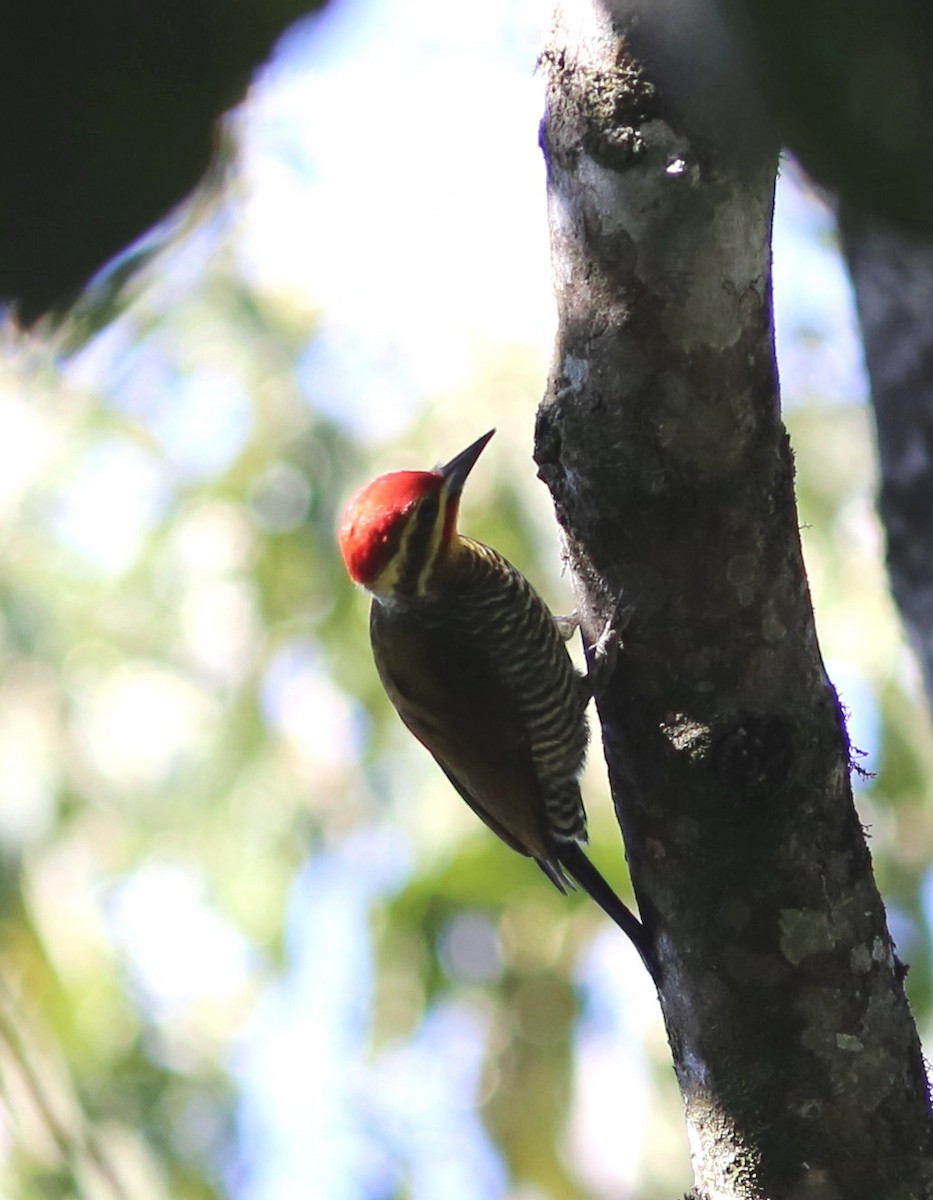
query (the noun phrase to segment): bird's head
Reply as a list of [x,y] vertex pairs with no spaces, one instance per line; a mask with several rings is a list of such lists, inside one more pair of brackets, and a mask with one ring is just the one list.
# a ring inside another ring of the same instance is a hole
[[398,471],[381,475],[355,492],[345,507],[338,530],[338,543],[350,577],[382,600],[405,600],[423,595],[428,589],[435,568],[448,554],[457,537],[456,523],[460,496],[469,473],[495,431],[491,430],[445,464],[430,471]]

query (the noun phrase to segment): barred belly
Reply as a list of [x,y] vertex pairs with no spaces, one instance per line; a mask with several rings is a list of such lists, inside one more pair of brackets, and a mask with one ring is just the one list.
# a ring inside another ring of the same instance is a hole
[[586,715],[587,689],[574,666],[551,612],[531,585],[506,559],[484,544],[465,539],[469,552],[463,555],[457,590],[459,619],[473,631],[479,632],[504,686],[509,690],[528,725],[532,757],[540,783],[551,836],[557,841],[585,841],[586,821],[578,780],[584,764],[588,739]]

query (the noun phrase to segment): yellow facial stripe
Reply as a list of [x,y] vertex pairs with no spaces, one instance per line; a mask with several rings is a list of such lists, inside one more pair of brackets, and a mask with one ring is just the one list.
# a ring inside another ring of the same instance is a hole
[[403,527],[397,549],[380,573],[368,587],[372,592],[387,599],[400,595],[410,598],[424,596],[428,592],[431,579],[442,546],[449,507],[455,499],[443,489],[439,496],[438,510],[426,536],[423,524],[419,529],[417,505],[412,509]]
[[421,596],[425,594],[441,548],[445,527],[447,510],[453,498],[443,489],[439,498],[438,513],[431,530],[429,541],[426,548],[423,565],[417,576],[415,587],[415,595]]
[[369,589],[374,593],[381,596],[390,597],[397,592],[408,554],[407,548],[412,534],[412,524],[409,520],[404,527],[398,547],[383,569],[369,585]]

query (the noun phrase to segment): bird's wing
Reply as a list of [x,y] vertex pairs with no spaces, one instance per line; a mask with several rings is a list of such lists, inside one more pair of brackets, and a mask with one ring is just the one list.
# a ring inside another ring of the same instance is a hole
[[509,691],[499,681],[492,658],[472,639],[459,638],[454,631],[442,634],[400,614],[386,614],[377,603],[373,609],[372,628],[377,666],[386,691],[406,726],[426,746],[463,799],[502,840],[519,852],[546,861],[552,856],[546,833],[545,810],[525,722]]

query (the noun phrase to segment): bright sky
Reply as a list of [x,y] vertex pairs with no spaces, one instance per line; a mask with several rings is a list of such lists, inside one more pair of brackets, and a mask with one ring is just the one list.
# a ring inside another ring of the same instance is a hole
[[548,344],[553,326],[543,167],[536,139],[544,92],[534,67],[545,8],[535,0],[485,1],[454,10],[422,0],[337,0],[311,28],[285,42],[282,60],[258,88],[243,118],[249,195],[244,216],[242,262],[259,287],[298,293],[321,305],[324,325],[303,366],[307,383],[357,430],[370,436],[398,428],[410,413],[413,399],[460,383],[471,374],[477,342]]

